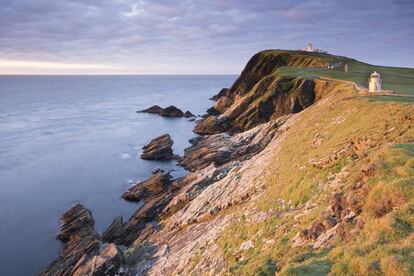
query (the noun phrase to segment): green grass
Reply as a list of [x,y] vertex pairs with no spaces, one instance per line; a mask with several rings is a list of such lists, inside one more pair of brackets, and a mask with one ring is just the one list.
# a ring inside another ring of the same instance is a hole
[[[232,275],[270,275],[276,270],[281,275],[373,275],[408,275],[414,273],[414,258],[411,254],[414,242],[414,146],[411,142],[414,136],[412,125],[412,105],[403,105],[392,102],[373,103],[348,91],[333,98],[328,102],[303,111],[303,117],[288,130],[285,138],[267,169],[268,175],[262,180],[266,185],[266,192],[255,202],[240,209],[240,216],[222,232],[217,243],[226,260],[227,272]],[[362,166],[373,162],[378,170],[376,175],[370,177],[366,184],[367,194],[361,202],[363,209],[362,219],[365,223],[365,228],[361,230],[354,225],[349,225],[350,240],[337,242],[332,248],[315,250],[307,247],[291,247],[298,231],[308,228],[328,207],[334,189],[339,187],[329,180],[329,175],[340,174],[344,171],[350,173],[339,182],[341,186],[352,188],[360,179]],[[313,166],[311,160],[323,160],[342,149],[351,141],[364,153],[354,160],[349,153],[325,164],[320,168]],[[272,216],[262,221],[257,222],[250,220],[248,215],[242,215],[244,210],[288,212],[282,216]],[[293,207],[301,208],[305,202],[317,203],[316,207],[297,220],[293,219],[298,214],[279,204],[279,199],[283,199]],[[241,244],[248,240],[254,242],[254,247],[243,253],[239,249]],[[317,137],[322,137],[322,143],[316,147],[311,146]],[[394,270],[399,274],[393,274],[389,272]]]
[[323,69],[301,68],[284,67],[280,69],[280,74],[283,76],[302,76],[306,78],[313,78],[324,77],[354,82],[362,87],[367,87],[370,75],[374,70],[380,73],[383,80],[383,89],[394,91],[398,93],[405,94],[414,95],[414,69],[408,68],[389,67],[383,66],[376,66],[353,60],[344,60],[343,63],[347,63],[349,66],[349,72],[345,73],[342,68],[334,69]]
[[390,96],[367,96],[368,100],[374,102],[390,102],[403,103],[414,104],[414,97],[408,97]]

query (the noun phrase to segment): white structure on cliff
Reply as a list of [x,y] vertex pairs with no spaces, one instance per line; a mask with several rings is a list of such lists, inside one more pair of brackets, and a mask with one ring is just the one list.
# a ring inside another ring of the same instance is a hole
[[305,50],[308,52],[315,52],[316,50],[315,48],[314,50],[312,43],[309,43],[306,48]]
[[308,43],[307,47],[304,49],[299,49],[302,51],[317,53],[327,53],[326,51],[319,49],[313,47],[312,43]]
[[382,88],[381,89],[382,80],[380,74],[375,71],[371,75],[369,81],[369,92],[381,92]]

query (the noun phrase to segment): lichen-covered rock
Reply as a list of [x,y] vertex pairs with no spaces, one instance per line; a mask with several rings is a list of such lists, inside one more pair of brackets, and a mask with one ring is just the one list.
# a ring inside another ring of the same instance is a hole
[[174,143],[169,134],[164,134],[150,141],[151,142],[143,147],[143,152],[141,156],[142,159],[151,160],[168,160],[175,159],[176,157],[173,153],[172,147],[173,143]]

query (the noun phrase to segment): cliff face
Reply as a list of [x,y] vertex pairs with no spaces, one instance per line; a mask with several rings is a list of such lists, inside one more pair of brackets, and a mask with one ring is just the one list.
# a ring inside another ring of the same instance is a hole
[[337,58],[324,55],[309,55],[298,52],[274,51],[264,51],[257,54],[251,58],[240,76],[229,90],[219,98],[215,106],[208,111],[210,115],[195,127],[194,131],[199,134],[210,134],[224,132],[235,133],[247,130],[260,124],[287,114],[295,113],[299,112],[313,104],[317,100],[321,98],[321,94],[315,91],[315,80],[298,77],[282,77],[279,73],[279,69],[283,66],[305,68],[325,68]]

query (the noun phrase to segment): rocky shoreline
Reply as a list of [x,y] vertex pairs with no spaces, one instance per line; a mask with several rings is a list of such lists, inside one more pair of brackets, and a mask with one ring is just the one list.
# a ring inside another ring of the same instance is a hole
[[[251,59],[242,73],[230,89],[223,89],[212,98],[216,103],[208,112],[208,116],[196,124],[194,132],[200,135],[190,140],[191,146],[185,150],[184,156],[180,158],[174,155],[171,148],[173,142],[168,133],[156,138],[143,148],[142,158],[149,160],[178,160],[178,164],[189,171],[186,176],[173,180],[170,173],[160,170],[156,171],[147,179],[137,183],[121,196],[126,200],[140,202],[140,207],[125,223],[121,217],[117,217],[101,236],[93,229],[93,215],[81,205],[77,205],[64,214],[62,218],[63,223],[58,238],[64,242],[60,256],[41,275],[141,275],[145,273],[152,275],[170,275],[177,272],[184,274],[191,270],[187,266],[195,252],[216,238],[232,217],[220,215],[221,211],[237,204],[242,204],[264,189],[260,183],[261,173],[259,158],[267,158],[263,153],[269,144],[280,143],[289,127],[295,120],[294,114],[300,112],[322,98],[327,89],[320,89],[317,82],[300,78],[279,77],[271,74],[277,68],[288,64],[286,57],[275,56],[270,59],[261,60],[259,54]],[[169,117],[193,117],[191,113],[182,111],[174,107],[161,108],[157,105],[141,111]],[[325,65],[323,60],[316,59],[310,61],[304,60],[307,67]],[[221,259],[213,259],[211,265],[219,268]],[[245,170],[254,171],[248,176],[242,176]],[[301,236],[304,240],[310,235],[308,231]],[[208,252],[201,252],[201,256],[205,257]]]

